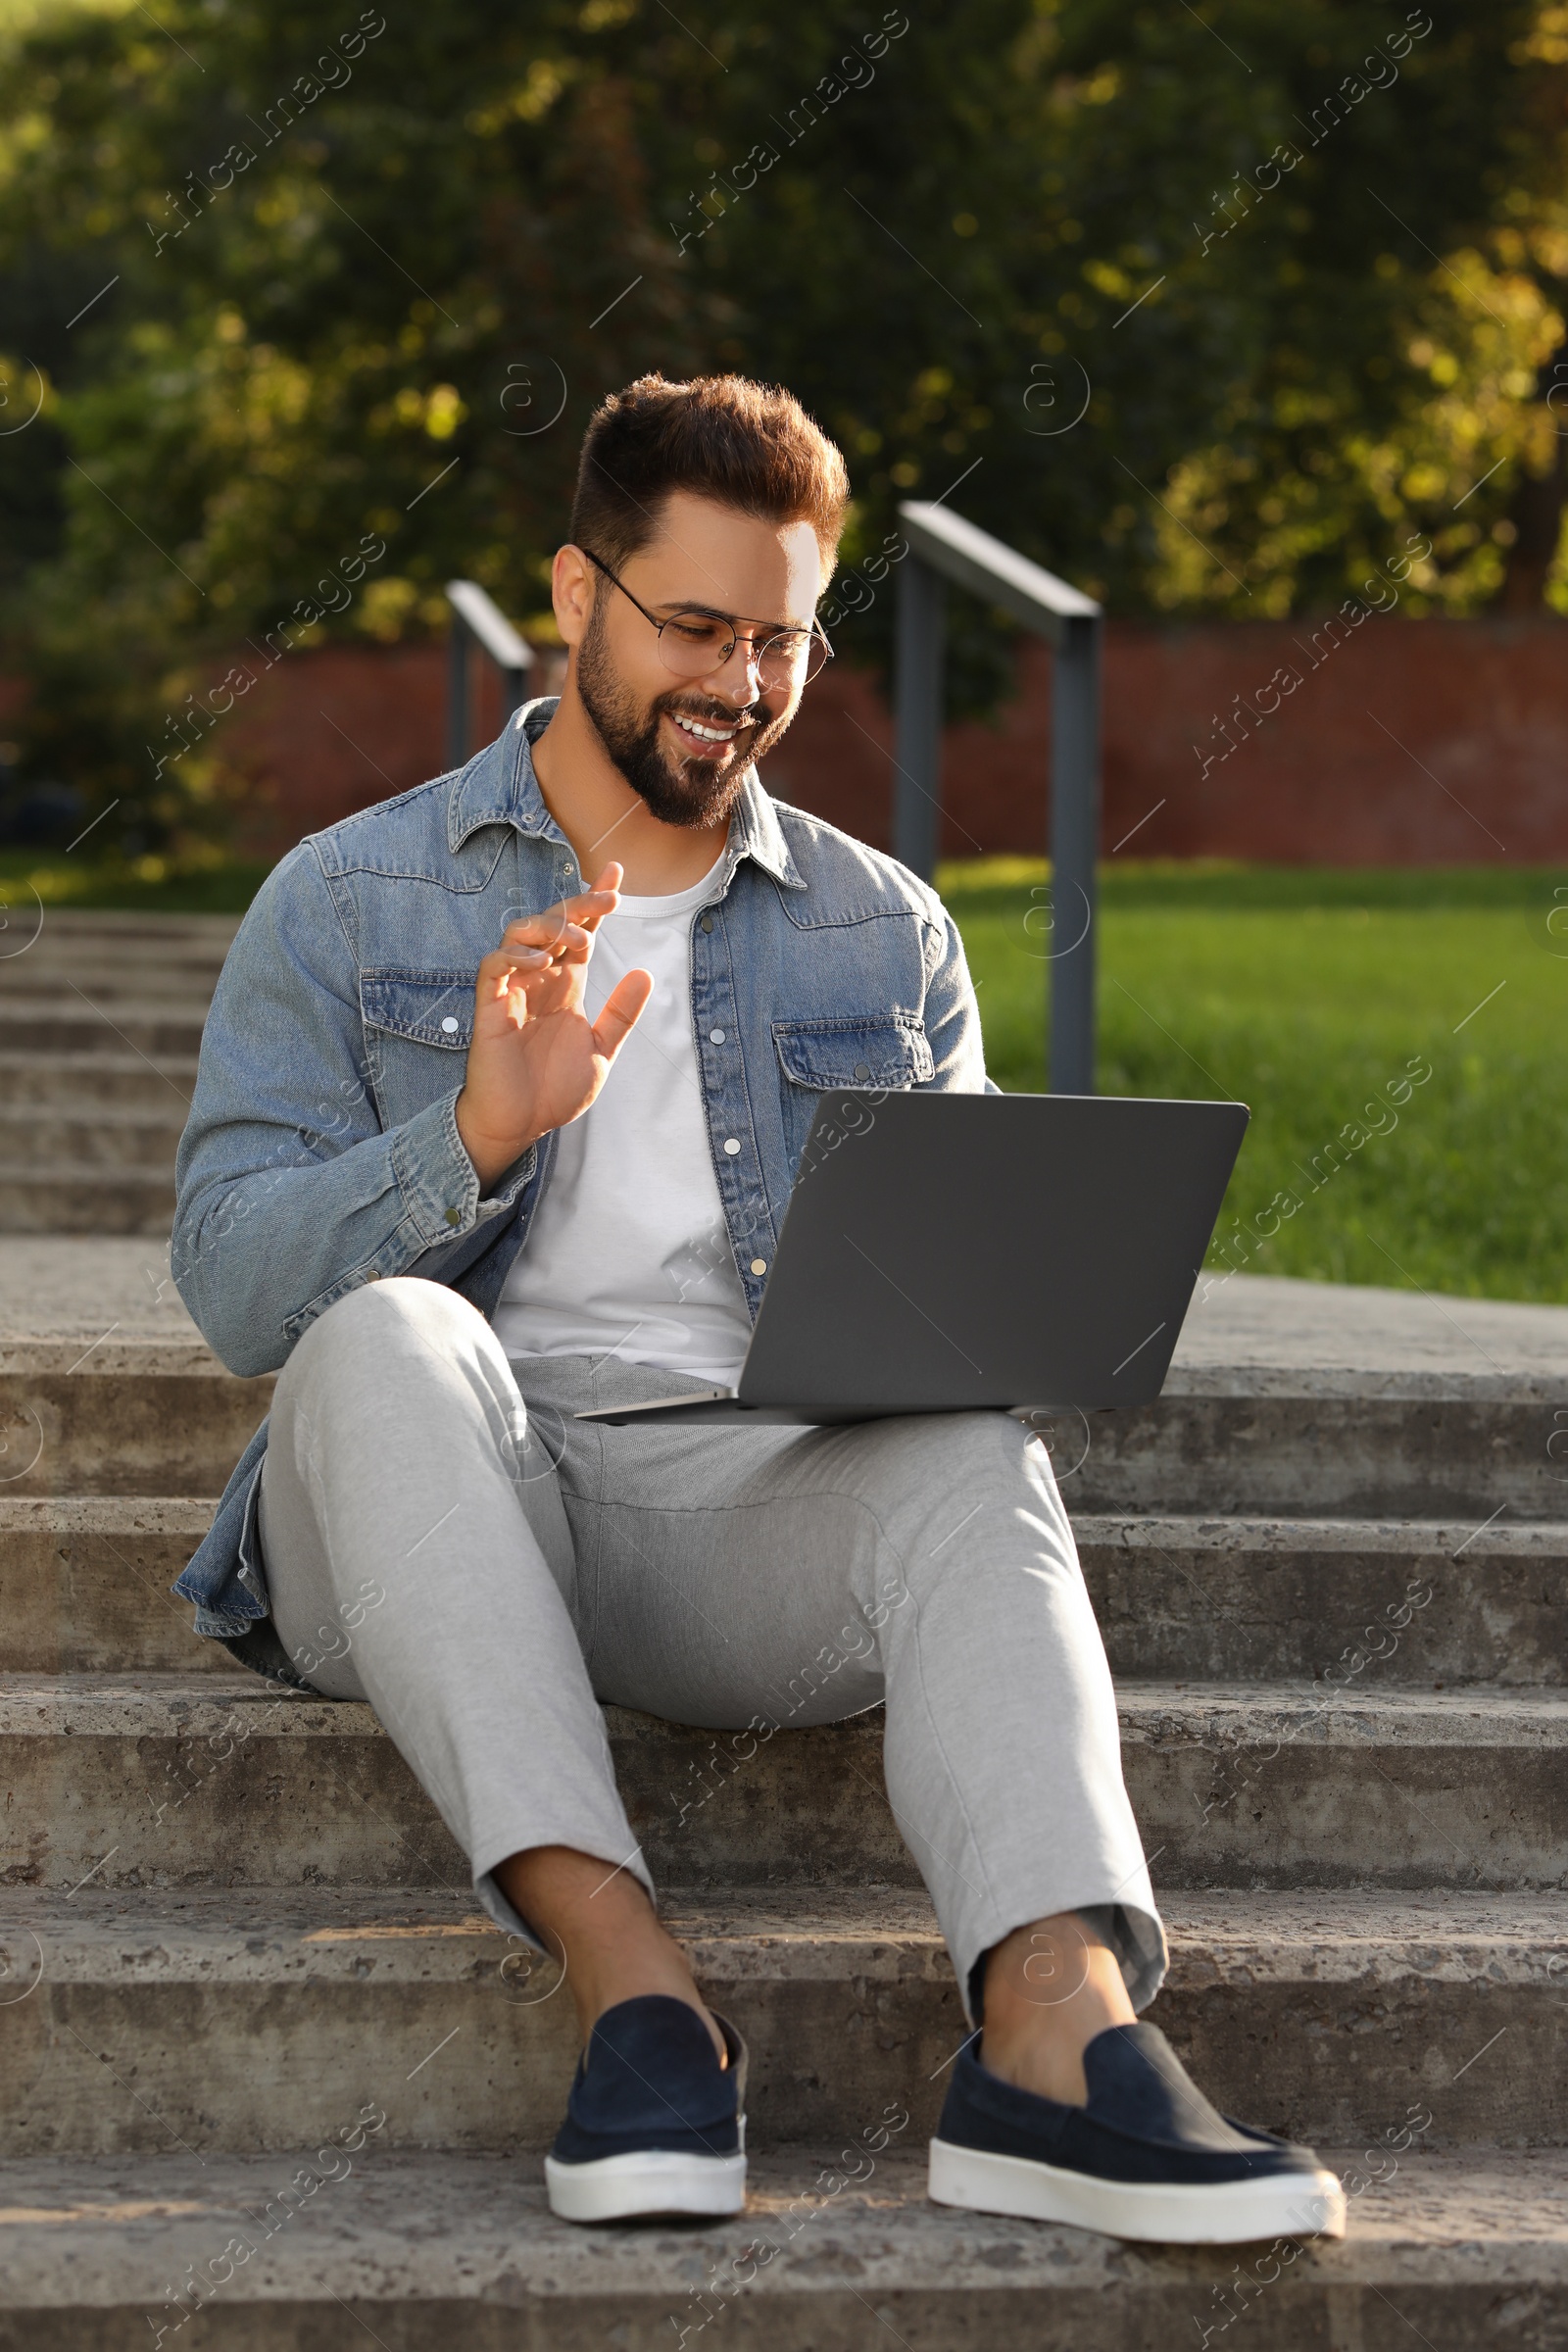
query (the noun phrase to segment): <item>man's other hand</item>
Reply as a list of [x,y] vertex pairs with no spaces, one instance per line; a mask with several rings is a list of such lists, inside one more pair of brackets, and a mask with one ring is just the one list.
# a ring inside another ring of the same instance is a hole
[[582,1010],[586,976],[597,926],[616,906],[623,868],[612,861],[590,890],[508,927],[501,947],[482,960],[477,976],[473,1029],[464,1088],[455,1106],[458,1131],[485,1193],[534,1141],[582,1115],[597,1098],[618,1050],[649,1000],[653,975],[639,968],[623,975],[593,1024]]

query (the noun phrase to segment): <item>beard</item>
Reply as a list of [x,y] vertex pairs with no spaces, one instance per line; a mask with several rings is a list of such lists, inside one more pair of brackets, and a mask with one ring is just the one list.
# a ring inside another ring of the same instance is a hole
[[[712,828],[729,817],[741,794],[747,767],[776,744],[790,723],[790,710],[771,716],[763,704],[755,703],[743,713],[691,686],[676,686],[643,708],[613,667],[600,612],[596,609],[578,655],[577,687],[584,708],[611,760],[660,822],[690,829]],[[734,756],[720,768],[701,757],[671,759],[662,747],[660,731],[662,715],[679,713],[705,724],[730,725],[740,716],[744,722],[734,741]]]

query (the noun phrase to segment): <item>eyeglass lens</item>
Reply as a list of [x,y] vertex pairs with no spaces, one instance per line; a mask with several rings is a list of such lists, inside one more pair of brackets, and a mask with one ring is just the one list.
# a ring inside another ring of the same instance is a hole
[[[661,626],[659,640],[662,663],[677,675],[692,677],[710,674],[728,662],[737,640],[726,623],[701,612],[679,612]],[[799,631],[761,641],[758,647],[760,680],[766,686],[792,686],[799,680],[809,681],[821,669],[828,649],[814,632]]]

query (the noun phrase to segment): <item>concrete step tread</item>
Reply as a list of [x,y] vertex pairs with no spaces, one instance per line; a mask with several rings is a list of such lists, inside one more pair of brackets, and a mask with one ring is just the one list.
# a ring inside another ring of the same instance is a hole
[[74,976],[119,974],[147,965],[157,968],[220,970],[233,934],[220,931],[156,934],[143,930],[119,929],[98,934],[94,926],[72,932],[62,926],[63,908],[49,908],[29,944],[8,960],[18,979],[35,967],[66,970]]
[[[1262,1405],[1271,1400],[1331,1406],[1335,1403],[1538,1403],[1561,1399],[1568,1366],[1511,1365],[1482,1352],[1465,1361],[1443,1364],[1429,1370],[1405,1367],[1386,1368],[1360,1361],[1329,1366],[1295,1362],[1288,1337],[1276,1364],[1174,1359],[1161,1393],[1164,1399],[1251,1399]],[[1115,1417],[1115,1408],[1098,1408],[1087,1416],[1092,1432]],[[1080,1408],[1063,1408],[1056,1425],[1064,1440],[1073,1433],[1064,1416]],[[1540,1314],[1568,1314],[1568,1308],[1538,1307],[1527,1310]],[[1082,1430],[1067,1459],[1082,1448]]]
[[[1448,1521],[1169,1515],[1153,1518],[1094,1514],[1070,1514],[1079,1546],[1261,1555],[1299,1552],[1405,1554],[1415,1557],[1494,1554],[1511,1559],[1568,1560],[1568,1522],[1498,1523],[1482,1537]],[[217,1498],[104,1495],[0,1496],[0,1534],[22,1527],[66,1532],[133,1532],[205,1533],[217,1508]],[[204,1341],[181,1336],[158,1340],[132,1338],[95,1348],[91,1366],[121,1375],[146,1367],[154,1374],[212,1372],[227,1377]],[[59,1372],[81,1360],[79,1340],[0,1340],[0,1371]]]
[[234,913],[145,908],[98,908],[50,904],[44,916],[50,933],[80,935],[89,939],[98,935],[118,946],[123,940],[143,939],[171,943],[192,940],[225,943],[233,939],[242,918]]
[[[0,1049],[0,1083],[9,1075],[21,1074],[29,1075],[43,1069],[89,1083],[96,1077],[122,1074],[128,1058],[123,1052],[31,1050],[8,1046]],[[181,1056],[163,1053],[154,1076],[184,1076],[194,1081],[199,1065],[198,1055]]]
[[[0,1375],[24,1378],[63,1368],[113,1325],[117,1344],[150,1343],[156,1352],[176,1342],[187,1349],[186,1371],[197,1355],[219,1368],[172,1284],[166,1252],[146,1238],[122,1235],[65,1235],[58,1232],[0,1236]],[[167,1494],[193,1491],[188,1481],[169,1476],[144,1491]],[[85,1494],[101,1483],[95,1476],[65,1484],[66,1493]],[[222,1477],[216,1472],[194,1490],[220,1493]],[[159,1083],[154,1073],[145,1072],[149,1085]]]
[[1568,1691],[1468,1684],[1451,1690],[1425,1690],[1390,1685],[1374,1690],[1307,1683],[1141,1683],[1123,1680],[1116,1690],[1124,1738],[1224,1738],[1228,1733],[1326,1745],[1396,1744],[1555,1746],[1568,1738]]
[[176,969],[221,969],[233,931],[181,931],[160,934],[150,929],[120,929],[99,935],[95,925],[71,934],[60,927],[65,907],[50,907],[33,941],[13,962],[53,962],[66,971],[122,971],[127,964],[169,964]]
[[174,1172],[172,1158],[167,1168],[124,1161],[111,1165],[85,1160],[23,1160],[0,1158],[0,1186],[44,1186],[56,1191],[66,1187],[88,1188],[106,1194],[122,1194],[134,1190],[155,1192],[161,1200],[166,1195],[173,1201]]
[[1439,1297],[1423,1291],[1238,1273],[1216,1281],[1206,1275],[1199,1281],[1178,1346],[1177,1362],[1190,1365],[1314,1366],[1335,1371],[1360,1367],[1418,1372],[1450,1366],[1568,1370],[1568,1306],[1471,1297]]
[[[217,1499],[127,1495],[39,1496],[0,1496],[0,1537],[16,1534],[51,1534],[63,1536],[110,1536],[162,1535],[199,1538],[208,1531],[217,1508]],[[6,1344],[0,1341],[0,1370],[5,1365]]]
[[[1314,1744],[1556,1747],[1568,1737],[1568,1692],[1467,1685],[1450,1692],[1388,1688],[1360,1694],[1304,1683],[1190,1685],[1123,1682],[1116,1692],[1124,1739],[1200,1740],[1228,1736]],[[219,1733],[235,1709],[267,1736],[363,1738],[384,1737],[369,1705],[286,1691],[255,1675],[186,1677],[180,1674],[49,1675],[0,1674],[0,1735],[24,1734],[200,1738]],[[604,1710],[612,1731],[623,1740],[719,1736],[613,1705]],[[804,1738],[850,1734],[880,1740],[882,1711],[875,1706],[840,1724],[814,1727]]]
[[204,1021],[214,994],[214,979],[150,972],[94,983],[77,976],[40,970],[31,974],[27,988],[0,984],[0,1010],[35,1019],[88,1005],[114,1015],[123,1011],[132,1017]]
[[[459,1983],[491,1975],[506,1934],[477,1909],[469,1887],[413,1893],[352,1887],[103,1892],[90,1886],[74,1894],[9,1887],[0,1940],[8,1991],[41,1977],[55,1984],[294,1984],[329,1980]],[[1170,1986],[1311,1983],[1359,1985],[1408,1981],[1548,1986],[1568,1983],[1568,1895],[1388,1894],[1371,1889],[1326,1893],[1232,1892],[1160,1896],[1171,1955]],[[725,1981],[865,1980],[884,1984],[952,1977],[934,1911],[924,1891],[890,1886],[710,1891],[676,1886],[661,1889],[661,1917],[690,1952],[697,1975]]]
[[38,996],[74,982],[88,994],[139,992],[157,997],[172,992],[211,998],[220,973],[222,958],[211,953],[184,955],[147,953],[122,955],[113,961],[78,959],[74,955],[58,951],[45,956],[43,940],[0,969],[0,997]]
[[[174,1327],[166,1333],[125,1332],[118,1319],[101,1325],[95,1334],[88,1322],[84,1336],[96,1342],[90,1355],[82,1357],[83,1333],[44,1339],[0,1335],[0,1377],[46,1380],[77,1371],[118,1380],[210,1377],[225,1383],[236,1379],[190,1326],[165,1270],[158,1277],[170,1305],[168,1320]],[[151,1271],[168,1264],[165,1254],[142,1244],[136,1253]],[[164,1301],[154,1298],[154,1285],[142,1276],[150,1314]],[[270,1389],[271,1376],[262,1376]]]
[[[1210,2281],[1230,2281],[1243,2256],[1247,2280],[1283,2278],[1281,2304],[1309,2287],[1401,2291],[1568,2284],[1568,2158],[1560,2152],[1402,2154],[1391,2176],[1350,2196],[1347,2239],[1307,2244],[1284,2270],[1254,2271],[1252,2249],[1187,2250],[1124,2245],[1095,2233],[935,2207],[925,2196],[925,2148],[893,2138],[851,2159],[838,2138],[751,2153],[746,2211],[722,2224],[598,2230],[573,2228],[547,2213],[539,2159],[404,2152],[366,2137],[355,2154],[160,2156],[45,2159],[0,2164],[0,2310],[140,2308],[173,2325],[168,2300],[189,2265],[206,2279],[236,2234],[250,2250],[223,2272],[222,2305],[496,2304],[553,2311],[562,2332],[526,2338],[575,2346],[623,2339],[602,2332],[617,2299],[669,2309],[673,2329],[720,2316],[731,2295],[697,2304],[696,2293],[714,2278],[746,2283],[753,2316],[774,2297],[851,2295],[864,2304],[863,2334],[832,2333],[833,2344],[884,2342],[912,2297],[961,2298],[1004,2295],[1018,2327],[1041,2327],[1048,2307],[1016,2297],[1172,2289],[1217,2323]],[[403,2085],[378,2084],[368,2066],[364,2100],[344,2112],[341,2139],[385,2111]],[[1360,2149],[1326,2157],[1353,2180],[1367,2180]],[[898,2124],[898,2106],[863,2122],[871,2140]],[[591,2301],[593,2330],[577,2334],[571,2305]],[[273,2201],[295,2180],[298,2210]],[[1094,2347],[1118,2341],[1115,2328],[1092,2334]]]
[[[1228,1400],[1234,1404],[1294,1401],[1304,1406],[1362,1402],[1396,1405],[1468,1406],[1556,1403],[1568,1383],[1568,1360],[1561,1369],[1498,1362],[1493,1370],[1456,1363],[1422,1369],[1337,1368],[1292,1362],[1289,1330],[1281,1332],[1278,1363],[1174,1362],[1159,1401],[1171,1406]],[[1073,1461],[1090,1454],[1102,1435],[1113,1440],[1120,1426],[1141,1427],[1155,1407],[1140,1407],[1128,1417],[1108,1411],[1086,1415],[1063,1407],[1053,1451],[1062,1464],[1062,1494],[1070,1509],[1075,1501]],[[122,1074],[129,1066],[145,1070],[151,1082],[161,1077],[193,1081],[197,1062],[159,1053],[154,1066],[129,1052],[124,1055],[0,1054],[0,1079],[8,1066],[93,1066]],[[124,1280],[119,1236],[80,1234],[60,1237],[57,1247],[68,1245],[80,1268],[78,1279],[109,1297]],[[46,1346],[53,1336],[46,1313],[31,1323],[40,1345]],[[1364,1511],[1335,1515],[1340,1524],[1368,1523]],[[1519,1311],[1568,1318],[1568,1309],[1539,1307]],[[1456,1525],[1455,1542],[1474,1532],[1475,1522]],[[1534,1525],[1539,1514],[1533,1501],[1527,1518]],[[1288,1517],[1296,1519],[1299,1509],[1293,1499]],[[1111,1512],[1109,1518],[1136,1517],[1136,1513]],[[171,1098],[172,1116],[181,1115]]]
[[1331,1517],[1203,1514],[1145,1516],[1073,1512],[1069,1510],[1078,1544],[1153,1551],[1281,1553],[1321,1552],[1460,1557],[1494,1554],[1509,1558],[1568,1559],[1568,1518],[1558,1521],[1512,1521],[1504,1514],[1483,1531],[1457,1521],[1388,1517]]
[[145,964],[175,969],[220,969],[228,944],[222,934],[164,936],[121,931],[98,939],[91,930],[74,937],[61,932],[61,908],[51,909],[29,945],[13,960],[20,966],[59,967],[77,976],[119,972]]
[[[1205,1290],[1201,1285],[1183,1326],[1173,1369],[1191,1394],[1269,1394],[1304,1374],[1349,1384],[1321,1394],[1395,1394],[1381,1384],[1409,1380],[1411,1396],[1443,1395],[1446,1375],[1459,1375],[1463,1394],[1486,1394],[1471,1382],[1534,1378],[1541,1395],[1561,1396],[1568,1376],[1568,1307],[1485,1298],[1443,1298],[1371,1287],[1238,1274]],[[122,1056],[93,1048],[22,1055],[0,1039],[0,1073],[12,1058],[74,1068],[97,1062],[122,1068]],[[85,1260],[105,1256],[100,1284],[114,1276],[114,1237],[74,1237],[73,1248]],[[172,1071],[181,1066],[172,1056],[160,1056]]]
[[35,1131],[41,1126],[84,1125],[125,1133],[151,1130],[171,1136],[176,1144],[187,1114],[171,1093],[167,1111],[161,1106],[124,1105],[99,1102],[85,1095],[78,1099],[56,1099],[47,1104],[0,1102],[0,1134],[9,1129]]
[[[24,990],[18,986],[0,990],[0,1030],[14,1022],[48,1016],[76,1017],[78,1013],[90,1016],[101,1002],[90,987],[62,983]],[[190,988],[172,1001],[156,988],[134,995],[117,995],[111,1001],[116,1019],[188,1020],[198,1025],[205,1017],[209,1000],[205,992]]]

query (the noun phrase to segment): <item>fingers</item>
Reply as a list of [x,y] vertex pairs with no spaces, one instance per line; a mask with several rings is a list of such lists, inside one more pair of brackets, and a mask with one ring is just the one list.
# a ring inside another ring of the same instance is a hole
[[633,969],[625,974],[609,997],[592,1031],[597,1050],[609,1062],[612,1060],[649,1001],[654,989],[653,975],[645,969]]
[[564,919],[560,908],[510,925],[500,948],[486,957],[480,967],[541,969],[551,962],[586,962],[591,947],[590,927]]
[[476,977],[479,987],[489,986],[497,992],[502,992],[511,974],[516,972],[526,975],[542,972],[550,966],[554,959],[549,948],[517,946],[500,948],[482,958]]
[[544,910],[538,916],[521,918],[512,929],[525,929],[532,923],[558,925],[564,920],[593,927],[612,910],[617,898],[623,869],[618,863],[611,861],[591,887]]
[[591,888],[531,916],[519,917],[506,928],[500,953],[514,948],[538,948],[554,961],[586,961],[593,934],[617,903],[623,867],[615,860],[607,863]]
[[[596,929],[607,914],[613,910],[618,899],[618,887],[622,869],[612,862],[589,889],[562,903],[561,908],[548,910],[559,913],[590,930]],[[607,882],[606,876],[612,876],[613,880]]]

